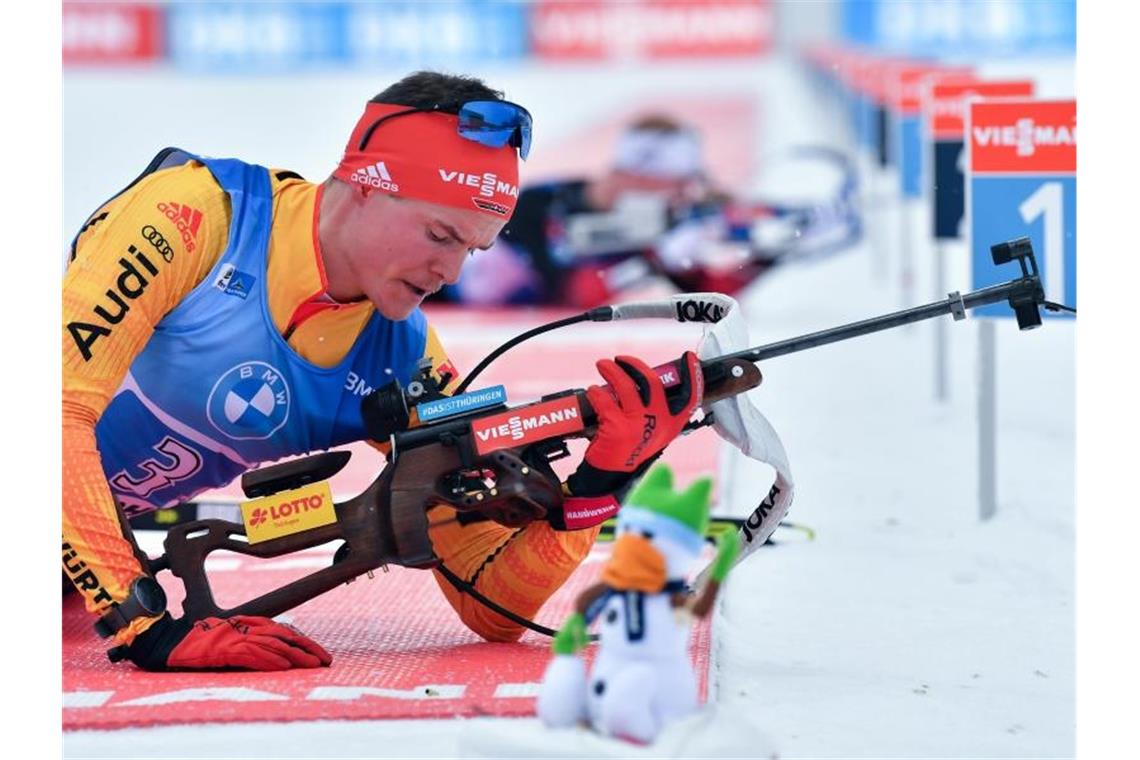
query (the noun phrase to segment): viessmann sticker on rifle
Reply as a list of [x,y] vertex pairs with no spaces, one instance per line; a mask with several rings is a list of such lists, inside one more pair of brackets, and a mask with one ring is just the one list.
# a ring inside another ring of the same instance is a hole
[[297,533],[336,522],[336,518],[331,491],[327,480],[246,502],[240,505],[249,543],[253,544]]
[[575,396],[568,396],[472,421],[471,425],[477,453],[481,455],[497,449],[520,446],[557,435],[575,432],[584,428],[580,407]]

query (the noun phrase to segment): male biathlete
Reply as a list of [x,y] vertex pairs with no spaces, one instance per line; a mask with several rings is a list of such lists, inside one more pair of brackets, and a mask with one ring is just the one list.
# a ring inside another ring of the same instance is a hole
[[[129,517],[184,501],[228,482],[257,464],[366,439],[360,408],[361,394],[395,379],[407,383],[421,359],[429,359],[435,375],[456,373],[419,307],[424,297],[457,280],[465,259],[491,246],[515,208],[519,165],[531,146],[531,114],[477,79],[418,71],[387,88],[368,103],[331,178],[316,185],[294,173],[172,149],[163,150],[134,182],[91,215],[74,240],[63,287],[63,567],[96,619],[95,627],[123,657],[148,670],[237,668],[267,670],[328,666],[333,658],[322,647],[291,627],[260,617],[174,619],[130,534]],[[690,352],[683,371],[684,399],[670,404],[655,373],[637,358],[603,359],[596,366],[614,393],[595,386],[587,390],[600,422],[581,464],[562,486],[569,509],[596,516],[568,531],[559,516],[516,530],[488,521],[460,524],[444,505],[433,507],[431,539],[438,558],[483,595],[520,615],[532,616],[586,556],[602,522],[617,511],[622,493],[680,431],[701,397],[697,358]],[[515,641],[524,630],[437,577],[444,593],[468,628],[490,641]]]

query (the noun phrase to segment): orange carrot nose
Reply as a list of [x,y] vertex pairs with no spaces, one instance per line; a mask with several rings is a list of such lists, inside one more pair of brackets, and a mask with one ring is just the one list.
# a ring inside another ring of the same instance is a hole
[[664,588],[667,578],[665,558],[647,538],[630,533],[624,533],[615,542],[612,556],[603,569],[602,582],[614,589],[622,591],[639,591],[649,593],[658,593]]

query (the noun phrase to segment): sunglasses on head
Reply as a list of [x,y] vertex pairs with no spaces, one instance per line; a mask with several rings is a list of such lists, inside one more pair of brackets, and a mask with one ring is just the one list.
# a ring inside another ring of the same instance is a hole
[[[508,101],[490,100],[464,102],[457,111],[458,121],[457,131],[463,137],[488,147],[499,148],[508,145],[516,148],[521,159],[526,160],[531,146],[532,117],[524,107]],[[372,124],[362,135],[358,149],[363,151],[376,128],[386,121],[401,116],[414,113],[443,111],[448,113],[455,112],[446,106],[437,105],[432,107],[414,107],[384,116]]]

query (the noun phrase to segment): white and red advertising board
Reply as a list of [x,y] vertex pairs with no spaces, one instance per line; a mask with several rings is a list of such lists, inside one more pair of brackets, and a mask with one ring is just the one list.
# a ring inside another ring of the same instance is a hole
[[562,60],[602,60],[628,58],[666,59],[675,58],[754,56],[766,52],[771,45],[773,24],[771,3],[767,0],[648,0],[568,2],[564,0],[546,0],[533,5],[530,30],[533,55],[540,58]]
[[136,64],[152,62],[162,57],[164,50],[163,40],[164,30],[162,9],[155,5],[134,3],[64,3],[62,21],[63,60],[66,65],[107,64]]
[[923,87],[924,82],[931,77],[968,76],[968,68],[950,68],[923,63],[894,66],[885,72],[884,83],[887,105],[892,117],[892,128],[889,143],[890,162],[898,168],[901,194],[907,198],[919,198],[922,194],[922,175],[923,165],[921,120]]

